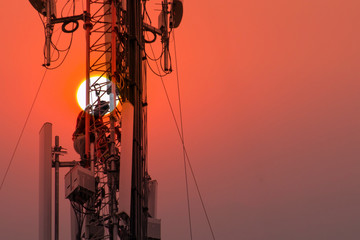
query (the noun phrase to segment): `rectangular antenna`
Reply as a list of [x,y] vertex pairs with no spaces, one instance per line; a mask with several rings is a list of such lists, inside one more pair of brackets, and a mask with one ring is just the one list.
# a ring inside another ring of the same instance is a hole
[[134,111],[134,107],[130,102],[126,101],[123,105],[122,114],[122,121],[121,144],[121,156],[120,161],[119,184],[119,213],[125,212],[130,217],[131,195],[131,181],[132,165],[133,143],[133,131]]
[[156,180],[152,180],[148,182],[148,209],[149,215],[153,218],[157,218],[157,200],[158,184]]
[[39,135],[40,140],[39,145],[39,240],[47,240],[51,239],[51,233],[52,219],[51,215],[52,211],[52,123],[45,123],[41,129]]

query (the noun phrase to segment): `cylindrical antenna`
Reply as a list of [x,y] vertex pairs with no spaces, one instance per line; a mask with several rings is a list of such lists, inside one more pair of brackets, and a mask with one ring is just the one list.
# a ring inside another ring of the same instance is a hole
[[50,66],[51,58],[50,52],[51,38],[52,33],[51,18],[51,7],[50,0],[47,0],[46,3],[46,15],[47,19],[46,24],[46,66]]
[[164,49],[164,70],[167,71],[169,70],[168,55],[169,57],[169,42],[168,25],[168,1],[166,0],[164,0],[163,4],[163,8],[164,26],[165,24],[164,28],[165,28],[163,33]]

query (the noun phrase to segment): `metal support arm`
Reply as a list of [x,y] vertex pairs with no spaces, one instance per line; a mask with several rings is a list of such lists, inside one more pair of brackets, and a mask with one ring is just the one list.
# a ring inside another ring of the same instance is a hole
[[143,28],[148,31],[153,32],[151,33],[157,34],[161,36],[163,33],[160,29],[154,27],[146,23],[143,23]]
[[85,12],[82,14],[69,17],[57,18],[51,18],[51,19],[50,23],[53,24],[61,23],[70,22],[81,20],[85,21],[86,16],[86,12]]

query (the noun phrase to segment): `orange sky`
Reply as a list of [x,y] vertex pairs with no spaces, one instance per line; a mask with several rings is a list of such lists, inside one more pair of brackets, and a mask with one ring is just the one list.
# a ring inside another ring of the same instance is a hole
[[[360,210],[359,172],[360,110],[360,32],[359,1],[321,0],[299,0],[209,1],[184,1],[184,15],[182,24],[176,32],[176,39],[183,112],[184,131],[187,148],[217,239],[285,240],[292,239],[356,240],[360,238],[359,222]],[[77,158],[72,146],[71,136],[79,108],[76,102],[76,88],[84,77],[84,31],[79,27],[69,56],[61,68],[48,72],[3,188],[0,192],[0,239],[38,239],[38,132],[44,122],[52,122],[54,135],[59,135],[61,144],[70,152],[61,160],[71,160]],[[2,111],[0,147],[1,152],[0,175],[2,179],[41,79],[44,74],[42,52],[44,37],[42,26],[36,12],[27,1],[8,1],[0,8],[0,68],[2,75],[2,100],[0,104]],[[159,216],[162,220],[162,235],[165,240],[189,239],[183,164],[180,141],[159,79],[150,74],[148,79],[149,115],[149,166],[151,176],[159,182]],[[192,179],[190,191],[194,240],[211,238]],[[67,221],[70,209],[67,200],[61,199],[61,239],[67,239],[70,231]],[[178,114],[176,80],[174,73],[165,82],[175,109]],[[68,42],[68,37],[63,34],[60,42]]]

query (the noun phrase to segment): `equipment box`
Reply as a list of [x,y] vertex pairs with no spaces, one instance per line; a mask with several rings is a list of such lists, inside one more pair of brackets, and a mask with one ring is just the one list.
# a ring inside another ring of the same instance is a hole
[[95,178],[92,172],[89,170],[80,166],[81,165],[77,165],[71,169],[65,176],[65,196],[70,200],[82,204],[86,202],[95,192]]
[[148,218],[147,233],[147,235],[148,239],[155,240],[160,240],[161,238],[161,220],[159,219],[152,218]]

